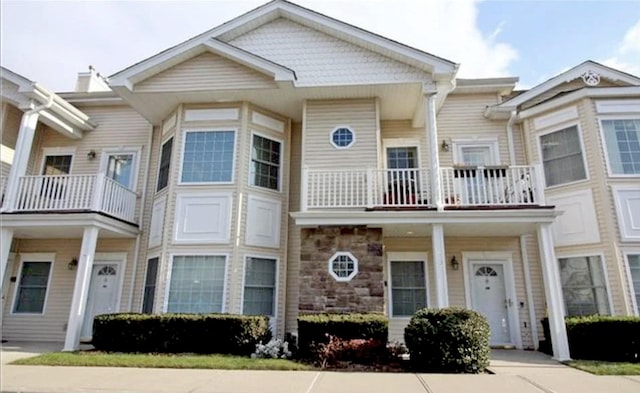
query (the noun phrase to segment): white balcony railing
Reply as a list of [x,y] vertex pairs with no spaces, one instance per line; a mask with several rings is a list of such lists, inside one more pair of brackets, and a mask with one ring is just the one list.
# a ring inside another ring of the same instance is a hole
[[134,222],[136,202],[136,193],[102,174],[95,175],[58,175],[24,176],[19,179],[17,195],[13,203],[5,200],[5,203],[11,203],[6,210],[16,212],[52,211],[92,211],[101,212],[125,221]]
[[[321,170],[304,168],[303,173],[303,184],[302,209],[351,208],[360,208],[435,207],[436,201],[431,192],[431,171],[427,169],[366,169],[344,170]],[[506,206],[539,205],[544,204],[539,168],[534,166],[512,166],[510,167],[480,167],[440,168],[442,186],[440,199],[444,206]]]

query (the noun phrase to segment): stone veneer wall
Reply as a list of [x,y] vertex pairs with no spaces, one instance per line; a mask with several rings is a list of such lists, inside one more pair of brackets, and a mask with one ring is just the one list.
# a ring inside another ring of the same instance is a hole
[[[382,239],[382,228],[368,228],[364,226],[329,226],[331,227],[301,228],[300,285],[299,312],[304,313],[339,312],[384,312],[383,244]],[[338,282],[328,273],[328,262],[335,253],[340,251],[350,251],[358,260],[358,273],[350,282]]]

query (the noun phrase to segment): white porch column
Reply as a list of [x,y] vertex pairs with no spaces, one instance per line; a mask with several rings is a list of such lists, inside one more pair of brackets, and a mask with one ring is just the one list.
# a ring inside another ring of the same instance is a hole
[[426,101],[426,118],[425,125],[427,136],[429,143],[430,171],[431,188],[432,194],[431,198],[433,204],[435,204],[438,210],[443,210],[444,206],[442,199],[441,184],[441,178],[439,160],[439,148],[436,117],[436,91],[433,91],[425,93]]
[[570,359],[570,355],[564,316],[563,297],[559,269],[555,255],[553,237],[550,223],[545,223],[538,226],[537,230],[540,253],[546,298],[550,331],[553,350],[553,357],[559,361],[565,361]]
[[20,177],[25,176],[27,168],[39,116],[39,112],[35,111],[28,111],[23,114],[16,143],[14,156],[7,182],[5,194],[5,201],[2,207],[3,211],[11,211],[15,208],[15,204],[17,196]]
[[64,347],[63,351],[73,351],[79,348],[80,335],[83,323],[94,259],[95,252],[99,230],[97,227],[86,227],[84,230],[82,243],[79,261],[77,269],[71,306],[68,323]]
[[[3,290],[2,285],[3,285],[7,267],[14,231],[11,229],[2,228],[0,231],[0,292]],[[4,313],[4,302],[1,302],[2,306],[0,306],[0,322]]]
[[444,232],[442,224],[432,224],[432,238],[433,258],[433,262],[435,274],[436,296],[436,308],[443,308],[448,307],[449,303],[448,298],[448,290],[446,268],[445,250],[444,241]]

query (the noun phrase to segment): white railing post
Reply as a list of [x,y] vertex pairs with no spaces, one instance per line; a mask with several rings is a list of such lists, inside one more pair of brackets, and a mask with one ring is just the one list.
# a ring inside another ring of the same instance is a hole
[[544,192],[545,188],[544,177],[544,172],[542,164],[536,164],[532,167],[532,171],[534,179],[530,186],[535,188],[534,196],[536,204],[541,205],[546,205]]
[[102,209],[103,200],[106,180],[105,174],[100,173],[96,175],[96,179],[91,206],[91,209],[95,211],[101,211]]
[[371,209],[374,205],[374,178],[375,174],[373,168],[368,168],[366,172],[366,177],[367,207]]
[[308,198],[309,176],[309,170],[306,166],[302,168],[302,173],[301,196],[301,211],[307,211],[308,209]]

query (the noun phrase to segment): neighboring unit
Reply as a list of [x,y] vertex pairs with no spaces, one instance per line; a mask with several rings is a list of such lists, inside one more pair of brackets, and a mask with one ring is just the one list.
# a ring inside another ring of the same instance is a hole
[[80,74],[75,92],[57,94],[8,70],[2,68],[2,267],[2,336],[7,340],[65,341],[65,350],[76,350],[81,340],[90,340],[94,315],[113,312],[219,312],[269,315],[275,335],[296,332],[299,313],[338,312],[379,312],[390,317],[390,340],[401,340],[410,316],[421,307],[463,306],[480,311],[490,321],[492,345],[534,349],[543,338],[540,320],[548,315],[555,358],[569,359],[564,316],[592,314],[638,315],[640,298],[640,78],[587,61],[527,91],[513,91],[518,78],[456,79],[459,65],[284,1],[276,0],[104,79],[93,70]]

